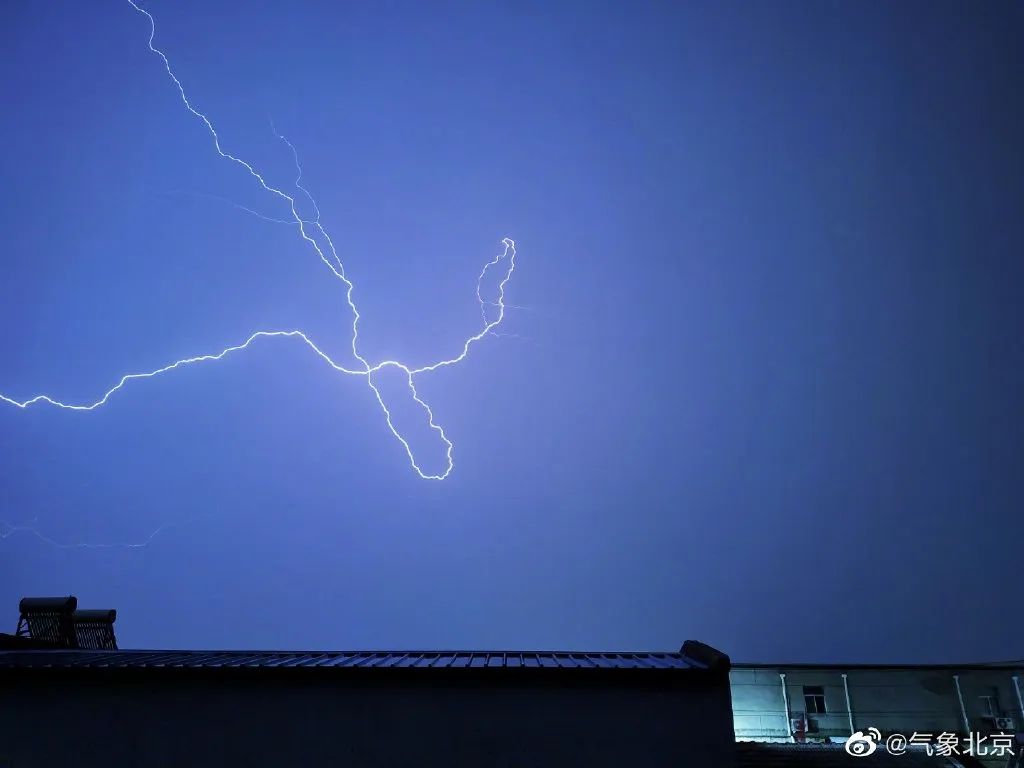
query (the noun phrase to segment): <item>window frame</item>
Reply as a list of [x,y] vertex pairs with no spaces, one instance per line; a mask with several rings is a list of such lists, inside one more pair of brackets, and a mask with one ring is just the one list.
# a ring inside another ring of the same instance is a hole
[[828,714],[824,686],[817,685],[813,686],[804,685],[802,687],[804,699],[805,712],[807,716],[818,715],[824,715]]

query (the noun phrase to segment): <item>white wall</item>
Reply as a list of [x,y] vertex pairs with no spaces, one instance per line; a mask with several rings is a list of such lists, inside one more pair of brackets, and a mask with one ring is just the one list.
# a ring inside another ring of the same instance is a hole
[[851,733],[841,674],[847,673],[855,729],[862,730],[872,726],[884,732],[955,732],[963,734],[965,730],[953,676],[958,675],[971,730],[990,733],[993,729],[983,695],[994,697],[998,715],[1013,718],[1018,729],[1024,730],[1024,719],[1013,686],[1012,675],[1020,675],[1024,687],[1024,670],[1008,668],[886,668],[780,667],[733,668],[731,675],[734,726],[737,740],[789,741],[789,734],[784,707],[780,672],[784,673],[791,717],[804,715],[804,686],[824,687],[827,714],[823,716],[809,715],[818,725],[818,735],[843,739]]

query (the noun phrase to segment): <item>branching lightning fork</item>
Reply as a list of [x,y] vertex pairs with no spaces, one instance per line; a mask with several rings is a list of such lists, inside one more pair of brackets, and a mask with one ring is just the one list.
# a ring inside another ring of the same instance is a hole
[[[149,50],[160,58],[186,109],[205,125],[218,155],[244,169],[266,192],[287,203],[293,218],[286,223],[294,225],[302,238],[336,279],[341,282],[352,319],[350,330],[352,355],[358,365],[347,367],[335,361],[301,330],[262,330],[254,332],[244,341],[214,352],[181,359],[151,371],[127,374],[93,402],[70,403],[41,394],[21,401],[0,393],[0,401],[23,409],[41,403],[68,410],[90,411],[106,404],[111,397],[132,380],[151,378],[193,364],[218,361],[233,353],[246,349],[257,340],[278,338],[298,340],[310,349],[337,373],[363,377],[378,402],[390,431],[403,447],[413,470],[423,479],[444,480],[453,470],[453,444],[435,418],[430,406],[420,397],[415,384],[415,376],[456,364],[466,358],[472,346],[494,331],[504,319],[506,307],[504,302],[505,288],[515,269],[515,243],[506,237],[503,241],[504,251],[483,266],[478,278],[476,296],[480,304],[483,326],[479,332],[466,339],[457,355],[415,367],[394,359],[372,363],[359,351],[359,322],[361,317],[353,298],[354,285],[348,276],[330,235],[321,222],[320,211],[313,196],[302,182],[302,170],[296,150],[289,140],[274,130],[275,136],[287,145],[295,161],[296,177],[293,185],[313,205],[314,219],[300,217],[294,196],[268,183],[262,174],[250,163],[225,151],[212,121],[193,105],[164,52],[155,46],[156,27],[153,16],[133,0],[128,0],[129,5],[148,20],[150,31],[148,42]],[[388,368],[395,368],[404,373],[411,397],[426,414],[430,429],[436,433],[445,446],[446,465],[443,471],[433,474],[422,469],[408,441],[393,423],[392,416],[374,380],[374,375]],[[496,301],[484,301],[480,285],[491,268],[502,269]],[[248,212],[272,221],[286,221],[263,216],[252,210],[243,208]],[[22,529],[18,526],[7,526],[7,532]],[[495,308],[496,312],[487,312],[488,307]]]

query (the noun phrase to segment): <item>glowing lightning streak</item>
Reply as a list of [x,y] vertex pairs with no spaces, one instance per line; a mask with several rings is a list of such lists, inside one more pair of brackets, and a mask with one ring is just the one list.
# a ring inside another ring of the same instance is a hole
[[105,404],[112,395],[119,390],[130,380],[151,378],[166,372],[188,365],[201,362],[221,360],[231,353],[248,348],[257,338],[270,337],[298,337],[326,362],[338,372],[353,375],[366,375],[363,371],[347,369],[337,364],[324,352],[315,345],[302,331],[259,331],[252,334],[245,342],[228,347],[215,354],[208,354],[185,358],[149,372],[126,374],[97,401],[87,404],[68,404],[45,395],[39,395],[24,401],[17,401],[0,393],[0,400],[20,408],[26,408],[38,402],[44,402],[57,407],[70,410],[87,411],[93,410]]
[[[293,219],[285,219],[269,216],[247,207],[225,197],[218,195],[202,192],[173,190],[164,193],[170,195],[186,195],[206,198],[224,203],[234,208],[266,222],[296,226],[297,222]],[[507,305],[510,309],[512,305]],[[312,223],[308,221],[304,223]]]
[[164,523],[158,527],[144,539],[138,542],[62,542],[49,538],[30,525],[26,524],[10,524],[0,520],[0,541],[17,533],[26,533],[34,536],[44,543],[59,549],[112,549],[116,548],[139,549],[146,547],[162,532],[167,529],[194,521],[199,515],[181,521]]
[[[453,445],[440,425],[435,422],[433,412],[416,390],[414,376],[455,364],[466,358],[471,347],[493,331],[505,319],[504,291],[515,269],[515,244],[510,238],[503,239],[504,251],[484,266],[478,278],[477,295],[485,325],[480,332],[466,339],[459,354],[454,357],[413,368],[392,359],[372,365],[358,351],[358,327],[361,316],[353,300],[354,285],[348,278],[331,237],[320,221],[320,210],[313,196],[302,183],[302,170],[295,147],[274,129],[275,135],[288,146],[293,155],[297,174],[294,184],[313,205],[316,218],[310,222],[299,215],[294,197],[268,184],[262,174],[246,161],[225,151],[211,121],[190,102],[182,84],[172,69],[168,58],[155,44],[155,20],[151,14],[132,0],[127,0],[133,9],[146,17],[150,25],[148,48],[163,61],[165,70],[177,89],[185,108],[206,126],[218,155],[242,167],[268,192],[287,202],[292,216],[292,224],[297,225],[300,234],[334,276],[344,284],[346,301],[352,313],[351,350],[362,369],[350,369],[336,362],[301,331],[257,331],[242,343],[227,347],[216,353],[184,358],[151,371],[125,375],[95,402],[84,404],[69,404],[45,395],[38,395],[22,401],[0,394],[0,400],[23,409],[42,402],[62,409],[88,411],[103,405],[130,380],[151,378],[178,368],[200,362],[217,361],[232,353],[246,349],[259,338],[284,337],[299,339],[336,371],[347,375],[364,376],[383,412],[389,429],[403,447],[414,470],[423,479],[444,480],[453,469]],[[393,424],[392,416],[371,376],[387,367],[394,367],[404,372],[411,397],[427,413],[429,428],[436,432],[446,447],[446,467],[441,474],[426,474],[419,466],[408,442]],[[485,302],[480,293],[480,285],[489,269],[504,260],[507,268],[498,286],[498,302]],[[330,259],[306,226],[312,226],[327,245]],[[485,304],[498,307],[497,318],[492,321],[487,318]],[[32,530],[44,540],[50,541],[28,527],[6,525],[7,531]],[[277,221],[244,207],[235,206],[268,220]]]

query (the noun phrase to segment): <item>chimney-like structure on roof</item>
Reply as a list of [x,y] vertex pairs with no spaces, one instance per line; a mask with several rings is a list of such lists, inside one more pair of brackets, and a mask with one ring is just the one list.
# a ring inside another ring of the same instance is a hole
[[79,610],[77,598],[73,596],[61,597],[39,597],[22,599],[19,604],[20,615],[15,637],[21,647],[31,646],[39,648],[62,649],[88,649],[117,650],[113,625],[116,619],[116,611],[112,609],[96,610]]
[[712,669],[730,669],[731,661],[728,655],[711,646],[701,642],[692,640],[686,640],[680,649],[680,653]]

